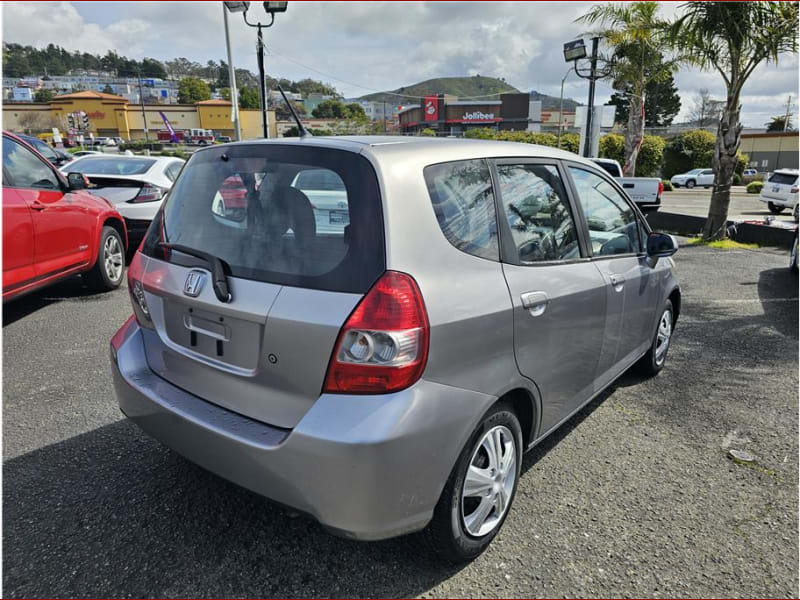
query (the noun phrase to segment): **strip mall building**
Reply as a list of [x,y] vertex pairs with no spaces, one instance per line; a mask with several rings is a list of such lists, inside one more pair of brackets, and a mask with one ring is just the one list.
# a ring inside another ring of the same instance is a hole
[[[96,136],[120,137],[127,140],[145,139],[144,124],[146,122],[150,140],[154,139],[158,131],[166,128],[159,113],[163,112],[175,130],[196,129],[208,129],[219,135],[235,136],[231,119],[232,102],[224,100],[208,100],[189,105],[144,105],[132,104],[124,97],[93,91],[85,91],[55,97],[50,103],[19,103],[3,104],[3,128],[11,131],[39,133],[49,131],[51,127],[59,127],[62,131],[67,129],[67,115],[81,110],[89,116],[89,131]],[[263,138],[261,110],[239,109],[243,139]],[[276,126],[274,110],[267,113],[271,138],[276,136]]]
[[[432,129],[439,135],[462,135],[469,129],[487,127],[494,129],[512,131],[539,131],[543,129],[554,129],[558,127],[559,111],[543,112],[541,101],[531,99],[528,93],[508,93],[500,95],[498,100],[484,100],[478,101],[460,100],[456,97],[442,94],[424,97],[422,105],[413,105],[405,107],[398,113],[402,132],[411,134],[418,133],[424,129]],[[574,113],[564,112],[564,124],[567,128],[574,126]]]

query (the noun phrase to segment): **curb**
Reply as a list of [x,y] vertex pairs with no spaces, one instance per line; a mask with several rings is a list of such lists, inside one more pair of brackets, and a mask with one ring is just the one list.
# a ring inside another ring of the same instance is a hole
[[[789,249],[793,241],[797,227],[787,228],[758,224],[729,221],[727,223],[728,228],[733,228],[731,238],[741,243],[755,243],[761,246],[775,246]],[[686,236],[696,236],[701,233],[706,219],[705,217],[664,212],[647,213],[646,220],[655,231],[662,230]]]

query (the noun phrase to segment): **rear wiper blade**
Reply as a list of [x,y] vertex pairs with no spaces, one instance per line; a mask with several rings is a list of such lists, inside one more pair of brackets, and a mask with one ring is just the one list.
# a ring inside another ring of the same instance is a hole
[[159,246],[170,250],[174,250],[203,260],[211,266],[212,280],[212,286],[215,294],[220,302],[227,303],[231,301],[232,297],[225,272],[226,266],[230,271],[230,266],[223,260],[209,253],[183,245],[164,242],[160,242]]

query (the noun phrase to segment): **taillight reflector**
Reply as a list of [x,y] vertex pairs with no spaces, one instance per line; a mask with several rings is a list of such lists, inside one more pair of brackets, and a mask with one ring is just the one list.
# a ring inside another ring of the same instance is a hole
[[429,342],[429,325],[422,295],[414,279],[405,273],[387,271],[361,300],[340,331],[329,365],[323,393],[388,393],[407,388],[418,380],[425,368]]

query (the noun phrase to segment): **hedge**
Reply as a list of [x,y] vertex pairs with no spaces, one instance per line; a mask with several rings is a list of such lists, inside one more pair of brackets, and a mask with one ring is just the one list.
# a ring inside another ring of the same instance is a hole
[[[664,154],[662,176],[667,179],[677,174],[683,173],[696,168],[711,168],[713,159],[716,137],[714,133],[704,130],[691,130],[677,136],[665,145]],[[741,177],[748,161],[748,156],[738,152],[735,172]]]
[[756,194],[760,193],[763,187],[763,181],[753,181],[746,186],[746,192],[750,194]]

